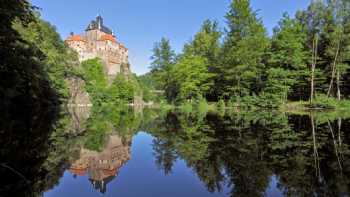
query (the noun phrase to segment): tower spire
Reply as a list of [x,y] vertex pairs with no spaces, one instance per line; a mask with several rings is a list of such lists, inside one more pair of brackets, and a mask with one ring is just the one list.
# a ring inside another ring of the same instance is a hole
[[99,13],[97,17],[96,16],[96,20],[98,27],[98,29],[101,30],[103,25],[103,19],[101,15]]

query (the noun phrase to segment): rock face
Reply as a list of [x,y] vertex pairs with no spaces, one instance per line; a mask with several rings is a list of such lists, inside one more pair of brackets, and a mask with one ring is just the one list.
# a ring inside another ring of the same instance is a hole
[[68,79],[69,92],[70,96],[69,94],[68,106],[78,107],[77,106],[83,107],[87,107],[91,106],[91,102],[89,96],[89,94],[84,90],[85,83],[82,79],[74,77],[75,78],[72,78]]
[[99,16],[89,24],[84,33],[79,35],[71,34],[65,41],[68,45],[71,48],[77,52],[79,56],[79,61],[82,61],[99,57],[103,62],[105,66],[105,70],[109,78],[113,78],[119,73],[130,74],[130,66],[128,60],[128,49],[124,45],[119,42],[113,32],[108,27],[104,26],[103,19],[101,16]]
[[70,128],[68,132],[73,133],[77,135],[85,131],[86,130],[85,126],[86,124],[85,123],[90,116],[90,109],[92,105],[90,101],[89,94],[84,90],[85,83],[82,79],[78,78],[70,78],[69,80],[68,78],[69,92],[68,109],[68,111],[71,117],[71,125],[68,127]]
[[79,159],[74,162],[70,167],[69,171],[76,176],[81,176],[88,175],[90,181],[96,190],[97,188],[101,193],[105,193],[107,189],[106,187],[109,182],[114,179],[118,172],[121,167],[130,159],[130,155],[131,137],[127,137],[127,139],[122,138],[117,135],[110,135],[107,144],[102,152],[91,151],[84,148],[81,149]]

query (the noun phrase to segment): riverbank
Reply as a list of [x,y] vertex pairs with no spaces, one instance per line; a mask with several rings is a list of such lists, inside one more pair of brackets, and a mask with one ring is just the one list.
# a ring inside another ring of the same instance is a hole
[[178,110],[189,113],[194,111],[201,112],[208,112],[237,111],[235,112],[243,111],[247,111],[270,110],[279,111],[283,113],[300,114],[307,114],[314,111],[323,112],[336,112],[348,114],[350,107],[350,100],[343,100],[339,101],[335,99],[331,98],[320,97],[320,98],[315,100],[311,105],[309,101],[288,101],[279,105],[275,107],[261,107],[254,105],[250,105],[246,103],[228,102],[221,101],[215,102],[207,102],[204,100],[194,101],[190,101],[177,104],[171,104],[163,102],[158,104],[153,104],[151,108],[159,108],[163,110]]

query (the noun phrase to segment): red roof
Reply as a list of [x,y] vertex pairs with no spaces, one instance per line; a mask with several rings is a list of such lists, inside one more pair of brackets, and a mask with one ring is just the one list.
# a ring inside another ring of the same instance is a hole
[[116,175],[117,171],[117,168],[113,169],[110,169],[112,170],[106,169],[103,170],[104,175],[111,176],[112,176]]
[[76,169],[70,168],[69,171],[70,172],[73,174],[77,175],[78,176],[84,176],[86,173],[86,169]]
[[108,34],[104,34],[106,35],[101,36],[100,40],[104,41],[108,41],[108,40],[112,42],[116,43],[116,38],[112,35]]
[[85,40],[79,35],[72,35],[65,40],[67,41],[80,41],[85,42]]

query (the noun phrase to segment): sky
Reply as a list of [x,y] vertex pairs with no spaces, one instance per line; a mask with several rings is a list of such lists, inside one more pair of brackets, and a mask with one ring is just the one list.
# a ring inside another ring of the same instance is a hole
[[[32,4],[41,8],[41,14],[44,19],[55,25],[63,40],[72,32],[79,34],[83,32],[91,20],[93,20],[99,14],[104,18],[104,22],[106,26],[114,30],[117,39],[129,49],[129,59],[132,71],[138,75],[143,74],[149,71],[150,58],[154,44],[164,37],[169,39],[173,48],[177,53],[181,52],[183,45],[190,40],[199,29],[204,20],[208,19],[217,20],[223,29],[226,22],[224,18],[231,0],[32,0]],[[297,10],[306,8],[311,0],[250,0],[254,10],[258,11],[258,16],[262,18],[265,26],[271,36],[272,29],[277,25],[284,12],[288,12],[292,17]]]

